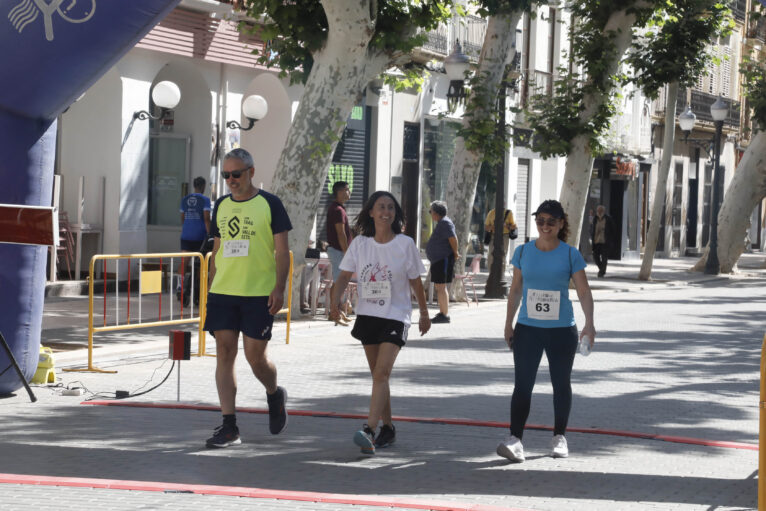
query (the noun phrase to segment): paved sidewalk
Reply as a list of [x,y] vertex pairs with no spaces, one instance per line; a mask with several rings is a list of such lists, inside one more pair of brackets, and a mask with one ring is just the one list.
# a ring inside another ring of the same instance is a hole
[[[0,442],[0,474],[138,481],[278,490],[295,499],[310,491],[321,496],[338,493],[353,501],[370,495],[401,508],[449,502],[458,510],[477,505],[538,510],[693,509],[752,509],[756,507],[757,451],[580,432],[592,428],[757,445],[759,361],[766,297],[766,276],[761,255],[746,255],[739,275],[718,277],[680,271],[692,260],[655,260],[655,281],[636,281],[639,262],[611,262],[606,278],[597,280],[588,268],[596,302],[597,345],[592,356],[576,358],[573,378],[574,400],[568,437],[572,456],[564,460],[547,457],[550,430],[529,428],[524,437],[527,461],[516,466],[493,454],[497,442],[508,433],[496,423],[506,423],[513,378],[512,357],[501,338],[506,304],[500,300],[482,301],[479,306],[451,305],[452,324],[436,326],[422,338],[413,330],[391,377],[394,415],[429,418],[463,418],[475,425],[397,422],[398,443],[372,458],[361,456],[350,440],[361,419],[294,414],[284,435],[270,436],[263,413],[239,413],[243,445],[223,450],[206,450],[203,441],[220,421],[219,412],[165,408],[135,408],[81,404],[87,397],[61,396],[59,387],[35,387],[39,402],[30,404],[24,392],[0,400],[0,418],[5,430]],[[60,368],[85,363],[82,333],[87,317],[87,300],[55,298],[47,301],[43,340],[57,343],[57,374],[62,386],[86,388],[107,398],[118,389],[138,393],[168,379],[155,390],[124,402],[177,404],[177,373],[167,360],[167,328],[99,335],[93,357],[99,367],[117,370],[117,374],[63,373]],[[289,390],[288,409],[366,415],[370,384],[362,350],[346,328],[317,320],[293,322],[291,345],[284,345],[284,322],[277,324],[270,352],[279,369],[280,383]],[[89,488],[0,484],[0,500],[22,510],[47,500],[60,509],[172,509],[229,508],[351,510],[351,504]],[[204,357],[181,363],[180,403],[217,406],[213,358]],[[545,426],[552,423],[550,379],[542,362],[528,423]],[[239,357],[239,407],[264,409],[265,394]]]

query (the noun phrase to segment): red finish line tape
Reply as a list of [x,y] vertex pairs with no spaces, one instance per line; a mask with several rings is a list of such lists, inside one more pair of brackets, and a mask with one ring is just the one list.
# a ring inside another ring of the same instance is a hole
[[[629,431],[597,428],[587,428],[567,427],[567,432],[572,432],[625,437],[713,447],[750,450],[759,451],[758,445],[740,442],[710,440],[688,437],[645,433]],[[395,421],[406,422],[500,428],[509,429],[510,422],[482,421],[468,419],[394,416]],[[85,401],[80,404],[145,408],[177,409],[211,411],[221,411],[219,406],[163,403],[112,401]],[[289,415],[325,418],[358,419],[367,419],[367,415],[348,413],[302,410],[289,410]],[[245,413],[268,414],[268,409],[252,408],[236,408],[237,412]],[[553,431],[552,426],[528,424],[525,429]]]
[[201,485],[177,483],[108,479],[6,474],[0,473],[0,484],[13,484],[91,488],[175,493],[179,492],[206,495],[230,496],[293,501],[301,501],[350,505],[358,505],[413,509],[424,509],[440,511],[530,511],[519,508],[510,508],[485,505],[444,501],[432,501],[404,498],[390,498],[368,495],[353,495],[330,493],[294,491],[228,486]]

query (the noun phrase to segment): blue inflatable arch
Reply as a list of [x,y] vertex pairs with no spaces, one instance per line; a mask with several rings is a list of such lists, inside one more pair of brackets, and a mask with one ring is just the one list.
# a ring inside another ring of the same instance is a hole
[[[0,174],[0,203],[39,206],[51,206],[56,134],[56,118],[176,6],[179,0],[6,0],[0,3],[0,48],[5,49],[0,56]],[[0,328],[26,378],[30,380],[37,367],[40,341],[47,257],[47,247],[0,243]],[[22,383],[14,371],[6,371],[0,378],[0,395],[10,393],[20,388]],[[7,355],[0,350],[0,371],[10,364]]]

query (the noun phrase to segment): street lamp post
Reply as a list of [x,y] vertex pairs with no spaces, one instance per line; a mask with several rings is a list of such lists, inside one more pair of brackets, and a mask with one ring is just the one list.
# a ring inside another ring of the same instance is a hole
[[[485,288],[485,298],[503,298],[507,296],[508,290],[508,283],[505,277],[505,263],[504,250],[505,240],[504,231],[506,202],[505,197],[506,184],[505,179],[506,158],[504,149],[495,169],[496,173],[495,200],[495,215],[491,249],[493,258]],[[506,123],[505,114],[508,82],[504,76],[499,86],[497,104],[497,111],[498,117],[496,131],[496,136],[501,140],[506,137]]]
[[461,45],[457,39],[453,51],[444,61],[444,69],[450,81],[447,96],[447,103],[449,112],[454,112],[458,104],[464,104],[466,97],[466,92],[464,84],[466,75],[470,68],[470,58],[462,52]]
[[[720,95],[710,108],[715,127],[715,134],[713,140],[713,153],[714,165],[712,199],[710,225],[710,233],[709,248],[705,268],[705,274],[717,275],[720,271],[720,264],[718,256],[718,218],[721,200],[722,182],[723,177],[720,168],[721,139],[723,123],[728,114],[728,106]],[[690,139],[689,135],[697,119],[688,105],[686,111],[679,116],[679,124],[685,135],[685,141],[694,143],[706,150],[711,157],[708,147],[711,139]]]

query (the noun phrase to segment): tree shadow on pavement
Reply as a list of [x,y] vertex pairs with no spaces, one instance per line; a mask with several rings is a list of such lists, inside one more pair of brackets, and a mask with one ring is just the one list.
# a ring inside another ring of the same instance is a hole
[[[265,415],[239,414],[244,445],[221,450],[206,450],[201,445],[215,414],[206,412],[82,406],[52,408],[45,417],[14,417],[15,428],[5,433],[0,445],[4,455],[0,460],[0,472],[56,476],[155,481],[339,493],[448,498],[483,502],[513,504],[514,496],[553,499],[583,499],[613,502],[681,503],[715,506],[752,506],[755,502],[756,480],[717,476],[709,473],[658,475],[651,459],[628,466],[610,461],[629,451],[639,457],[647,442],[582,435],[569,435],[580,451],[567,460],[556,460],[538,453],[548,434],[527,432],[530,457],[526,464],[514,465],[494,456],[492,450],[500,432],[487,432],[486,428],[400,423],[398,443],[372,458],[362,456],[351,442],[353,427],[347,420],[323,418],[293,417],[289,431],[276,437],[267,434]],[[657,459],[659,464],[687,451],[688,445],[664,444],[663,455]]]

